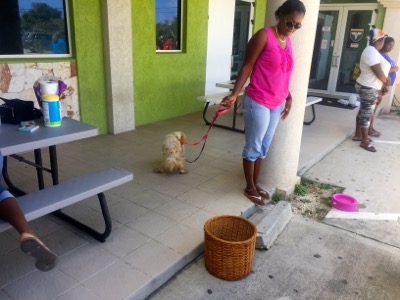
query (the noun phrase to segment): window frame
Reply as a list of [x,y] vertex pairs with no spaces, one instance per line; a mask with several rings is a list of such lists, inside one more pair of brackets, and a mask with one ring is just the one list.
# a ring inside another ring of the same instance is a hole
[[[67,43],[68,48],[67,46],[68,53],[64,54],[56,54],[52,53],[40,54],[39,53],[33,54],[0,54],[0,59],[15,58],[19,59],[42,58],[72,58],[73,56],[73,48],[71,42],[71,28],[70,24],[69,5],[69,0],[60,0],[62,1],[64,6],[65,22],[66,35]],[[37,1],[40,2],[40,0]]]
[[[180,9],[177,10],[178,14],[179,24],[179,41],[180,49],[162,50],[160,50],[156,49],[156,53],[183,53],[184,51],[183,40],[183,36],[184,16],[184,5],[185,1],[183,0],[176,0],[178,4],[179,6],[180,4]],[[155,36],[155,41],[157,45],[157,12],[155,11],[155,25],[156,29]],[[155,9],[158,7],[155,5]],[[155,3],[156,4],[156,0],[155,1]]]

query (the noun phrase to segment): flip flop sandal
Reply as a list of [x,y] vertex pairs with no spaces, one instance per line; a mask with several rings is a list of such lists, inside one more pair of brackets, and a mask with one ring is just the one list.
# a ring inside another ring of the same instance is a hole
[[369,133],[369,135],[374,137],[378,137],[382,134],[381,133],[377,131],[373,131],[372,133]]
[[259,206],[265,206],[265,205],[264,201],[263,201],[261,196],[255,196],[248,194],[248,191],[246,190],[244,190],[244,195],[252,202],[256,205]]
[[360,147],[366,150],[371,152],[375,152],[377,151],[373,145],[374,144],[370,144],[366,145],[360,144]]
[[[362,141],[362,138],[352,138],[353,141]],[[372,140],[373,139],[369,138],[369,142],[372,142]]]
[[268,192],[261,188],[257,186],[256,185],[256,189],[260,196],[265,199],[268,200],[272,199],[271,198]]
[[37,238],[33,236],[22,240],[20,247],[23,252],[31,256],[36,259],[35,265],[37,269],[44,272],[48,271],[54,268],[57,262],[57,255],[54,253]]

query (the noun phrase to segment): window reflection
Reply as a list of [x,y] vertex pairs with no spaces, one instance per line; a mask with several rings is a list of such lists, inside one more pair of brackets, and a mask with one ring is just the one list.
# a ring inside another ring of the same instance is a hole
[[181,50],[181,0],[156,0],[156,51],[177,51]]
[[9,16],[7,19],[0,18],[0,26],[11,29],[9,34],[2,30],[0,33],[0,55],[24,55],[28,56],[59,55],[65,55],[69,56],[70,52],[69,48],[65,0],[9,0],[5,1],[0,1],[0,10]]

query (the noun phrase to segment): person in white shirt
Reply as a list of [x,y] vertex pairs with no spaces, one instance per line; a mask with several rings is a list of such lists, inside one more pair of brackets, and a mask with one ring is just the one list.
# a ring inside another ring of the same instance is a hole
[[376,152],[377,150],[371,142],[368,136],[371,118],[373,114],[378,96],[381,90],[384,94],[390,85],[390,79],[388,75],[390,68],[390,63],[378,52],[384,45],[385,34],[380,29],[374,28],[370,32],[370,44],[366,47],[362,53],[360,61],[360,68],[361,72],[356,81],[355,88],[360,97],[360,107],[356,119],[356,129],[355,134],[352,139],[355,141],[361,141],[360,146],[364,149],[371,152]]

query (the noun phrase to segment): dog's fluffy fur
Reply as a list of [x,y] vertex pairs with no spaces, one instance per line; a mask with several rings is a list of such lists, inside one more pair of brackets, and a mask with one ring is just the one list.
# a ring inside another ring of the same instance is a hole
[[184,174],[188,172],[184,167],[185,157],[185,153],[184,144],[180,141],[185,141],[186,137],[184,133],[180,131],[177,131],[166,135],[164,141],[162,145],[162,151],[163,153],[162,160],[159,165],[159,166],[154,169],[154,172],[159,173],[172,172],[177,171],[181,174]]

